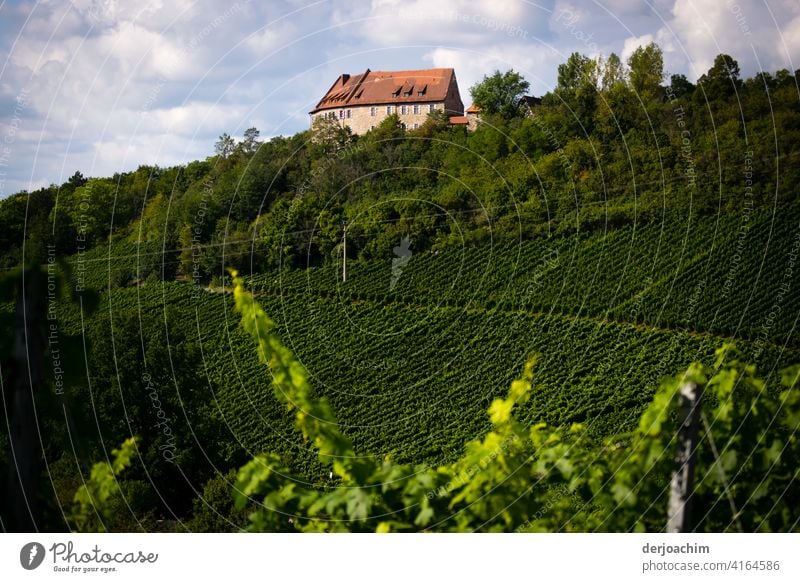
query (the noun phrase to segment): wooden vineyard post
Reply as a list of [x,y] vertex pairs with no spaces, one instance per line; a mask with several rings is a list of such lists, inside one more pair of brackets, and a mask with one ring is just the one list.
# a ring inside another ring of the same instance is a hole
[[699,430],[701,407],[702,388],[694,382],[684,382],[680,387],[680,424],[677,437],[677,447],[675,459],[675,467],[673,471],[670,488],[667,531],[671,533],[678,533],[687,531],[690,527],[690,514],[693,491],[693,484],[696,452]]

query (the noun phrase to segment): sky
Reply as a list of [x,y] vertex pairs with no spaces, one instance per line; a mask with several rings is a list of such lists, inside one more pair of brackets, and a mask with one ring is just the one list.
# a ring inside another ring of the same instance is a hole
[[257,126],[263,138],[291,134],[309,127],[308,113],[340,73],[438,67],[454,67],[465,106],[471,102],[468,88],[495,70],[517,69],[530,83],[533,96],[552,90],[558,67],[574,50],[593,57],[617,52],[624,60],[636,47],[654,41],[662,46],[667,74],[682,73],[693,81],[709,69],[716,54],[728,53],[738,61],[745,78],[758,72],[800,68],[800,1],[796,0],[442,0],[66,0],[0,1],[0,196],[66,181],[77,169],[87,176],[108,176],[145,165],[171,166],[211,156],[214,142],[223,131],[239,137],[247,127]]

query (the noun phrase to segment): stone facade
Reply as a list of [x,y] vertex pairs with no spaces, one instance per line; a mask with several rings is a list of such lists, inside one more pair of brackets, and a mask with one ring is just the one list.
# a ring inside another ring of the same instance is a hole
[[401,122],[409,129],[416,129],[424,123],[429,113],[436,110],[444,111],[448,109],[446,105],[441,103],[422,103],[410,105],[392,105],[358,106],[316,113],[312,115],[312,123],[317,117],[327,115],[339,120],[342,125],[350,128],[354,134],[361,135],[374,128],[390,115],[397,114]]
[[467,129],[470,131],[475,131],[480,121],[481,111],[480,107],[473,103],[473,104],[468,107],[466,111],[467,125]]
[[312,123],[318,116],[330,116],[351,129],[355,134],[362,135],[379,124],[390,115],[396,114],[408,129],[415,129],[425,122],[429,113],[438,110],[452,116],[463,116],[463,107],[453,69],[434,69],[414,71],[373,72],[368,69],[364,74],[353,76],[341,75],[310,114]]

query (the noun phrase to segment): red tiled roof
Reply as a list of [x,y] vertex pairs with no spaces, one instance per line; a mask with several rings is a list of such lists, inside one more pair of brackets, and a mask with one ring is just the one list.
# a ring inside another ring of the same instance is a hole
[[360,105],[372,105],[401,103],[440,102],[445,100],[452,80],[455,74],[452,68],[398,71],[372,71],[368,69],[362,74],[355,75],[341,74],[317,105],[310,113],[315,113],[321,110]]
[[453,116],[449,118],[449,120],[450,124],[457,125],[465,125],[469,123],[469,118],[465,116]]
[[466,113],[480,113],[482,108],[478,107],[475,103],[473,103],[466,109]]

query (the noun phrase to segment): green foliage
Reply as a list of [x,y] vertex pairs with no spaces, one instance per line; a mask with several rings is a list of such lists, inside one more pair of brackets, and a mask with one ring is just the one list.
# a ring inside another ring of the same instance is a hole
[[235,148],[235,141],[228,133],[223,133],[215,143],[214,146],[215,151],[220,157],[225,158],[229,157],[233,152]]
[[562,90],[575,90],[587,85],[596,86],[596,63],[588,57],[574,51],[568,58],[566,62],[558,66],[557,89]]
[[499,70],[494,72],[491,76],[485,75],[482,81],[477,83],[469,89],[474,103],[486,114],[498,114],[507,119],[519,114],[519,100],[529,90],[529,83],[518,73],[513,70],[509,70],[502,74]]
[[573,135],[585,136],[591,133],[593,128],[592,120],[597,103],[598,69],[598,62],[576,52],[571,54],[566,63],[558,66],[558,77],[557,86],[553,94],[555,105],[561,110],[559,116]]
[[[247,525],[246,510],[238,511],[234,509],[234,503],[231,493],[231,489],[236,479],[236,471],[231,471],[225,474],[220,474],[207,481],[198,495],[193,501],[193,508],[192,517],[186,525],[188,530],[192,532],[235,532],[243,530]],[[252,510],[249,506],[247,510]]]
[[695,87],[683,74],[674,74],[670,76],[670,86],[671,94],[678,98],[681,98],[689,96],[694,92]]
[[[0,201],[0,246],[7,267],[20,263],[24,228],[29,259],[40,260],[50,238],[64,255],[106,242],[108,235],[155,244],[160,253],[142,255],[142,271],[122,284],[145,279],[152,271],[163,281],[198,270],[202,282],[220,276],[226,265],[259,269],[278,266],[283,254],[291,265],[318,265],[335,261],[337,240],[319,234],[315,220],[324,210],[324,221],[335,225],[358,215],[363,233],[379,232],[387,221],[420,222],[428,249],[449,240],[486,241],[488,228],[505,238],[521,204],[537,198],[547,211],[529,213],[521,229],[524,238],[573,230],[579,213],[593,218],[580,226],[602,230],[604,223],[594,218],[602,210],[622,224],[658,221],[665,210],[683,209],[706,215],[738,208],[744,158],[752,160],[753,203],[762,206],[792,202],[797,196],[792,186],[800,168],[781,161],[794,153],[800,134],[795,75],[788,71],[764,72],[742,82],[735,60],[720,54],[696,87],[679,74],[664,88],[662,49],[652,43],[632,53],[627,68],[615,54],[598,60],[575,52],[558,68],[558,85],[533,110],[522,115],[515,105],[527,84],[516,71],[496,72],[474,88],[487,123],[475,133],[449,125],[439,112],[421,127],[407,132],[400,115],[376,116],[377,126],[364,136],[354,136],[335,119],[317,118],[313,130],[260,142],[257,128],[248,128],[238,144],[228,135],[218,143],[220,155],[175,168],[145,167],[107,179],[74,176],[64,184]],[[380,255],[367,235],[353,238],[348,250],[352,257],[373,258]],[[416,216],[393,201],[411,198],[424,200],[429,208]],[[431,203],[452,212],[450,218],[429,221]],[[572,158],[589,146],[595,161],[590,166]],[[194,247],[206,249],[198,263],[190,256]],[[377,203],[385,206],[379,212],[363,213]],[[579,173],[564,170],[582,163]],[[247,238],[252,244],[238,245],[238,238]]]
[[632,88],[645,103],[659,94],[664,73],[663,68],[663,54],[661,49],[652,41],[649,45],[637,47],[628,59],[629,77]]
[[89,479],[79,488],[75,494],[72,507],[70,508],[68,519],[72,530],[80,532],[106,532],[106,524],[113,516],[112,502],[120,493],[119,479],[122,472],[131,465],[131,460],[136,451],[134,438],[129,438],[124,441],[119,449],[113,449],[111,462],[99,462],[93,465]]
[[254,127],[250,127],[243,132],[243,139],[239,146],[243,154],[248,155],[254,154],[257,150],[260,144],[258,140],[260,136],[260,131]]
[[[760,330],[782,285],[780,269],[765,270],[757,283],[744,277],[731,286],[726,281],[740,228],[740,216],[619,228],[603,233],[443,250],[438,255],[418,250],[412,237],[414,255],[394,288],[390,290],[390,256],[348,263],[348,284],[343,284],[335,265],[261,273],[248,282],[268,312],[280,315],[277,330],[312,372],[312,393],[323,394],[348,426],[342,430],[357,451],[383,458],[387,454],[402,464],[450,464],[464,443],[489,430],[485,411],[525,355],[534,351],[543,354],[538,363],[536,394],[516,412],[521,422],[565,426],[581,422],[592,441],[635,429],[638,417],[652,397],[659,377],[698,358],[709,358],[720,338],[707,330],[752,335],[756,341],[738,341],[747,358],[765,369],[797,361],[796,343],[791,334],[793,316],[787,308],[762,340]],[[197,510],[192,498],[213,475],[212,465],[225,471],[245,463],[245,451],[274,451],[292,474],[323,487],[329,470],[293,433],[291,420],[265,387],[255,348],[231,320],[232,296],[176,283],[158,283],[152,286],[123,288],[104,293],[102,306],[91,316],[66,309],[59,313],[59,330],[87,337],[93,408],[85,398],[85,380],[73,392],[89,413],[77,418],[81,430],[95,426],[92,410],[99,416],[105,441],[136,432],[143,463],[130,467],[130,478],[145,482],[161,519],[176,519],[162,507],[144,469],[178,517]],[[783,221],[770,227],[772,212],[751,215],[748,250],[737,259],[743,272],[757,270],[762,260],[772,265],[786,265],[798,209],[785,208]],[[85,259],[104,266],[90,273],[97,287],[105,289],[109,270],[136,269],[138,248],[118,242],[112,248],[110,265],[104,247],[86,254]],[[158,448],[169,443],[157,428],[142,364],[144,358],[175,436],[177,466],[164,461]],[[221,517],[208,508],[191,531],[213,524],[238,527],[240,514],[221,500],[218,482],[208,494]],[[66,427],[53,425],[46,438],[66,438]],[[69,368],[84,369],[84,354],[78,350]],[[783,295],[785,306],[798,303],[795,287]],[[385,242],[396,246],[402,231],[397,230]],[[125,409],[133,427],[124,426]],[[142,246],[143,255],[159,250]],[[570,494],[562,502],[576,503]]]
[[[575,235],[462,249],[452,248],[443,253],[417,252],[424,231],[413,232],[415,255],[406,268],[399,286],[391,290],[381,272],[391,254],[384,254],[408,231],[390,224],[369,234],[369,239],[383,244],[375,262],[351,264],[348,284],[341,284],[337,264],[310,270],[284,270],[278,279],[271,273],[251,277],[253,289],[273,296],[288,292],[310,300],[333,296],[347,302],[370,296],[381,302],[417,305],[440,305],[443,297],[454,305],[487,306],[491,300],[509,311],[550,312],[612,318],[619,321],[732,335],[736,332],[754,340],[764,334],[764,322],[770,322],[764,341],[790,338],[794,319],[786,311],[779,317],[768,317],[779,294],[786,305],[800,301],[800,290],[793,286],[781,292],[785,267],[792,261],[788,250],[792,247],[800,214],[800,204],[785,207],[780,222],[775,224],[772,209],[755,211],[744,216],[666,218],[663,222],[635,227],[627,226],[634,213],[633,208],[610,211],[600,205],[587,207],[578,215],[579,230],[592,233],[584,236]],[[587,145],[582,152],[572,152],[573,159],[582,159],[586,166],[572,166],[577,180],[592,163],[591,151]],[[757,282],[739,274],[758,271],[763,260],[777,267],[764,272]],[[737,244],[744,231],[746,246]],[[446,202],[448,208],[459,208],[456,202]],[[520,224],[512,223],[508,230],[514,232]]]
[[797,530],[797,518],[790,509],[799,493],[800,442],[797,437],[800,426],[800,367],[795,365],[780,372],[781,392],[770,390],[764,379],[757,374],[756,367],[741,360],[741,354],[727,345],[718,351],[718,358],[713,368],[706,368],[702,371],[708,378],[705,397],[711,407],[703,416],[704,439],[700,451],[696,473],[697,491],[695,516],[698,523],[709,521],[718,525],[720,531],[745,531],[776,532]]
[[608,91],[618,85],[625,83],[627,76],[624,66],[619,57],[616,53],[612,53],[604,62],[601,62],[601,87],[603,91]]
[[[484,412],[528,352],[541,352],[534,396],[514,410],[518,420],[561,427],[583,422],[585,430],[565,437],[599,442],[617,432],[631,433],[663,374],[709,357],[724,337],[736,337],[744,359],[775,370],[799,359],[792,320],[800,289],[786,283],[799,217],[796,199],[800,165],[790,163],[800,139],[796,73],[784,70],[740,80],[736,63],[722,54],[697,86],[676,75],[662,96],[657,46],[641,48],[628,71],[614,54],[601,63],[575,52],[559,70],[559,86],[527,114],[486,115],[489,122],[473,133],[451,125],[437,112],[418,130],[407,130],[400,115],[387,116],[365,136],[351,136],[333,120],[330,140],[316,139],[314,130],[261,141],[254,127],[216,156],[174,168],[143,167],[103,179],[73,175],[67,182],[0,200],[0,254],[3,269],[25,264],[46,264],[50,244],[72,263],[71,283],[103,291],[103,308],[90,315],[58,297],[60,346],[71,377],[65,396],[87,448],[79,455],[93,459],[101,449],[88,406],[96,408],[104,438],[117,442],[132,432],[140,435],[141,464],[132,465],[126,487],[150,488],[150,507],[167,521],[197,513],[196,528],[239,527],[241,515],[222,499],[224,486],[209,466],[227,471],[244,463],[244,451],[275,451],[278,465],[322,488],[327,482],[326,458],[309,453],[276,402],[261,389],[253,344],[230,321],[232,298],[221,289],[203,289],[209,280],[221,285],[226,266],[254,274],[248,281],[269,313],[282,314],[276,329],[313,373],[308,390],[324,395],[348,424],[342,431],[355,450],[407,463],[451,464],[464,442],[493,428]],[[145,359],[179,444],[178,465],[166,464],[158,448],[169,443],[152,427],[153,410],[143,377]],[[68,432],[60,415],[45,420],[45,458],[61,459]],[[395,287],[389,288],[392,249],[407,236],[414,254]],[[580,506],[586,496],[551,485],[538,508]],[[340,283],[343,221],[348,222],[348,283]],[[213,509],[192,503],[204,483]],[[2,320],[13,327],[14,305],[3,305]],[[710,514],[721,523],[729,503],[724,500]],[[61,414],[62,401],[36,402]],[[173,282],[176,274],[200,283],[198,287]],[[780,528],[751,519],[745,528]],[[163,506],[144,472],[152,472]],[[775,378],[769,378],[766,391],[776,394]],[[127,409],[135,430],[123,425]],[[659,512],[645,524],[662,524]],[[93,401],[84,398],[90,379]],[[71,497],[74,485],[58,493]]]
[[[778,399],[767,395],[754,367],[726,357],[731,348],[721,348],[715,368],[694,364],[684,373],[663,382],[634,431],[594,443],[579,423],[563,428],[537,423],[530,427],[518,421],[514,411],[531,397],[535,359],[527,362],[522,376],[513,382],[505,398],[495,398],[487,410],[492,429],[481,439],[470,441],[457,461],[435,467],[399,464],[389,457],[374,459],[356,454],[351,441],[340,432],[326,399],[312,399],[307,372],[274,332],[275,327],[234,272],[235,302],[245,328],[257,343],[260,358],[271,370],[274,393],[295,414],[295,426],[319,453],[321,462],[332,467],[336,480],[321,488],[303,488],[298,479],[288,478],[289,470],[275,454],[261,455],[240,469],[235,489],[236,506],[241,509],[254,500],[262,506],[250,515],[251,531],[474,531],[662,531],[676,425],[675,406],[680,385],[688,380],[708,387],[711,406],[706,443],[698,460],[699,475],[726,475],[723,479],[699,478],[697,492],[703,503],[695,502],[698,531],[716,531],[727,524],[744,522],[747,530],[792,531],[797,525],[789,512],[769,510],[786,495],[797,496],[798,416],[800,401],[797,367],[783,373],[784,390]],[[717,508],[728,493],[737,509],[735,516]],[[739,455],[749,460],[735,475]]]
[[742,85],[739,66],[737,61],[727,54],[720,54],[715,57],[713,65],[709,71],[698,79],[698,85],[702,90],[706,99],[713,100],[733,96]]
[[314,121],[311,128],[312,136],[312,140],[319,148],[321,154],[328,154],[337,150],[345,146],[352,141],[353,137],[352,133],[349,127],[341,124],[336,118],[327,116],[318,116]]

